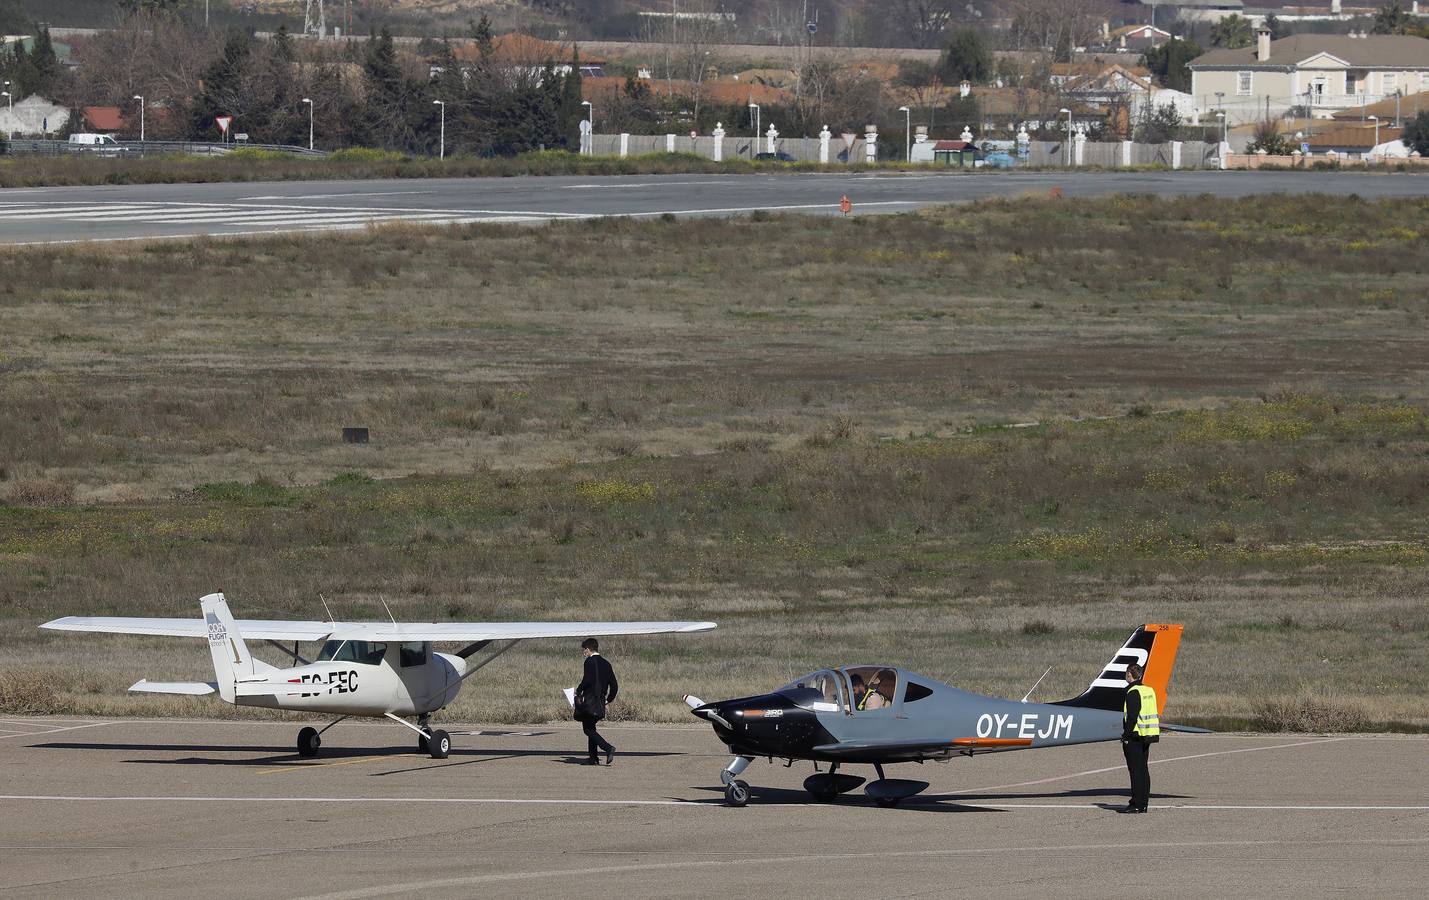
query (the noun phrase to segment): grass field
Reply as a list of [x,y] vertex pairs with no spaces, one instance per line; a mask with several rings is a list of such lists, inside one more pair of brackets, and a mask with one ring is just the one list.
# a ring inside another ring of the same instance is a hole
[[[442,159],[353,147],[322,157],[303,157],[273,151],[241,150],[217,157],[176,155],[102,157],[72,154],[56,157],[26,156],[0,156],[0,188],[17,187],[175,183],[250,182],[400,178],[499,177],[542,175],[722,174],[785,172],[901,170],[908,168],[907,163],[845,164],[792,163],[734,158],[719,162],[691,153],[659,153],[626,157],[586,157],[563,151],[532,152],[511,157],[454,156]],[[960,174],[955,169],[944,174]]]
[[[400,619],[714,618],[714,635],[612,641],[628,717],[686,720],[679,696],[750,693],[826,662],[890,660],[976,690],[1019,696],[1051,664],[1039,698],[1077,693],[1136,623],[1181,620],[1188,629],[1172,690],[1171,720],[1277,728],[1429,727],[1429,540],[1429,202],[1267,197],[1245,200],[1121,198],[1095,201],[1016,199],[887,218],[560,222],[544,228],[386,228],[358,234],[0,251],[0,708],[16,711],[221,713],[226,707],[124,696],[131,680],[205,676],[208,654],[181,642],[38,633],[36,623],[63,613],[194,615],[198,595],[224,588],[241,617],[321,617],[320,593],[342,618],[383,618],[382,598]],[[532,643],[503,658],[461,698],[452,714],[497,722],[554,718],[579,660],[572,647]],[[343,445],[343,425],[370,427],[371,445]]]

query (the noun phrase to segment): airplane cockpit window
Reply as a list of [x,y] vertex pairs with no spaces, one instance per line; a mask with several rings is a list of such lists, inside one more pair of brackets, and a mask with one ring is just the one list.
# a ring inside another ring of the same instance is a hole
[[891,707],[896,696],[898,678],[895,670],[887,667],[866,666],[849,668],[844,670],[852,686],[854,709],[858,711],[868,711]]
[[827,669],[798,678],[776,691],[787,696],[798,706],[816,711],[838,711],[842,709],[842,695],[837,674]]
[[912,703],[932,695],[935,692],[930,688],[916,682],[909,680],[905,692],[904,703]]
[[386,643],[350,640],[346,641],[328,640],[324,645],[316,661],[326,661],[349,662],[368,665],[381,665],[386,652]]
[[427,643],[422,641],[405,642],[400,645],[400,664],[403,668],[424,665],[427,661]]

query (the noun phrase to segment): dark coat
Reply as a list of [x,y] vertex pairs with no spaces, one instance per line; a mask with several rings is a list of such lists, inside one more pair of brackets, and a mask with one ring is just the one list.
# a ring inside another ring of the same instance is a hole
[[584,659],[583,677],[576,689],[576,719],[582,721],[597,721],[604,718],[606,705],[615,700],[618,690],[618,682],[612,667],[608,660],[598,654],[593,654]]

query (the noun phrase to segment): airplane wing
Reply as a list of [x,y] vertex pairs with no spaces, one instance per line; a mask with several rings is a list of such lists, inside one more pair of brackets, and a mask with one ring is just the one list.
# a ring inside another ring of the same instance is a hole
[[[208,637],[208,626],[205,620],[197,618],[159,618],[67,616],[44,623],[39,627],[53,630],[102,633],[204,638]],[[245,638],[290,641],[316,641],[325,639],[334,629],[334,623],[307,621],[259,620],[236,620],[239,631]]]
[[378,641],[409,641],[464,642],[589,637],[703,632],[716,629],[716,622],[683,621],[607,622],[504,622],[492,623],[470,622],[430,623],[355,623],[332,626],[332,638],[339,639]]
[[[235,624],[243,638],[285,641],[320,641],[328,638],[354,640],[459,642],[699,632],[714,630],[714,622],[680,621],[627,622],[548,622],[348,623],[238,619]],[[43,623],[40,627],[53,630],[122,634],[207,638],[208,626],[203,619],[69,616]]]
[[848,741],[815,746],[813,751],[827,757],[836,757],[856,762],[928,759],[946,757],[955,754],[971,755],[975,753],[1007,750],[1031,746],[1032,739],[957,738],[952,740],[929,740],[915,741],[881,740]]

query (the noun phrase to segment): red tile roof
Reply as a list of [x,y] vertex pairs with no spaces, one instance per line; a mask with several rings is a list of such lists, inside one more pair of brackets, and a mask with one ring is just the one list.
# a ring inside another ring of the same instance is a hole
[[91,106],[82,108],[82,117],[87,122],[89,127],[98,132],[124,131],[128,126],[119,107],[111,106]]

